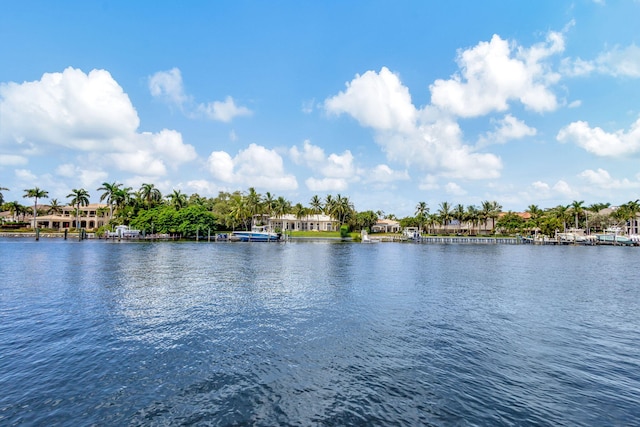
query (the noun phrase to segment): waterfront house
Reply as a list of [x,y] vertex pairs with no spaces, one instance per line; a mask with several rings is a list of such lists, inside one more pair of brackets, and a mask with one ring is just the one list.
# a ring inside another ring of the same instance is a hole
[[371,233],[398,233],[402,230],[399,222],[395,220],[387,219],[379,219],[376,224],[372,226]]
[[80,206],[78,218],[79,226],[76,226],[76,206],[65,206],[60,208],[60,213],[38,216],[36,220],[38,227],[48,228],[61,230],[65,229],[74,228],[96,229],[109,223],[110,219],[109,215],[108,204],[93,203],[86,206]]
[[292,231],[339,231],[339,222],[330,216],[323,214],[310,214],[299,218],[292,214],[286,214],[281,216],[255,215],[252,221],[252,226],[267,225],[271,230]]

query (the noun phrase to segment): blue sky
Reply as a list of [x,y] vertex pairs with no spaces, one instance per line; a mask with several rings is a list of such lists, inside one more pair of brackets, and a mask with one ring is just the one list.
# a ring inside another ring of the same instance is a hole
[[101,182],[121,182],[136,189],[149,181],[168,194],[174,189],[206,196],[253,187],[307,205],[313,195],[339,194],[350,197],[358,211],[373,209],[402,216],[414,214],[417,203],[424,200],[434,212],[441,202],[469,205],[495,199],[507,210],[522,211],[532,203],[546,208],[579,200],[617,204],[640,198],[640,32],[637,28],[640,1],[447,1],[338,1],[316,2],[280,1],[179,2],[159,1],[32,1],[0,2],[0,183],[6,200],[29,204],[22,190],[38,186],[63,202],[72,188],[86,188],[97,203]]

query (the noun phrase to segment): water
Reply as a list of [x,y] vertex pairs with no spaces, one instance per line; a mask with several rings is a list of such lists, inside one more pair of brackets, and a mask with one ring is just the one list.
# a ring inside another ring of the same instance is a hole
[[328,242],[305,242],[288,244],[67,241],[60,239],[0,239],[0,425],[386,425],[640,425],[640,292],[637,248],[480,245],[363,244]]

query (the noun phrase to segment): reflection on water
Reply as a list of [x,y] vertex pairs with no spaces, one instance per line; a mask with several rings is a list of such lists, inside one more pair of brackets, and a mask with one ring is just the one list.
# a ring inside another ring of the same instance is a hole
[[372,425],[404,424],[629,425],[640,422],[639,290],[634,265],[638,254],[636,248],[389,244],[369,245],[333,242],[309,242],[278,244],[85,242],[0,240],[0,356],[0,425],[79,424],[143,424]]

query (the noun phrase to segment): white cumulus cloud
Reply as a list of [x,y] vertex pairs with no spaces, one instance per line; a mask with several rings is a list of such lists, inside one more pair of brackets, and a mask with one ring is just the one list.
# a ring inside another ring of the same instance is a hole
[[354,162],[354,157],[350,151],[346,150],[341,154],[333,153],[327,156],[322,148],[314,145],[310,141],[304,140],[302,149],[294,146],[289,150],[289,154],[294,163],[307,166],[311,171],[320,175],[320,177],[312,177],[304,181],[308,188],[313,191],[344,191],[350,182],[359,180],[361,172],[356,166]]
[[325,107],[328,112],[336,114],[346,113],[355,118],[363,126],[370,127],[376,131],[375,140],[385,152],[390,161],[402,163],[407,166],[416,166],[453,177],[477,179],[498,177],[502,167],[501,160],[493,154],[475,152],[473,148],[462,143],[462,133],[458,124],[435,108],[428,107],[418,111],[412,104],[408,88],[402,85],[398,76],[383,67],[379,73],[370,70],[361,76],[357,75],[347,86],[347,90],[325,101]]
[[152,95],[166,100],[171,103],[181,107],[184,103],[188,101],[189,97],[185,94],[183,84],[181,72],[178,68],[174,68],[167,71],[159,71],[149,77],[149,89]]
[[619,130],[612,133],[604,131],[601,127],[590,127],[589,122],[581,121],[574,122],[561,129],[557,135],[557,140],[564,143],[571,142],[591,153],[601,156],[617,157],[636,153],[640,151],[640,119],[639,119],[631,125],[629,131]]
[[430,86],[432,104],[461,117],[473,117],[485,115],[493,111],[504,111],[508,109],[510,101],[518,101],[531,110],[539,112],[556,110],[558,104],[555,96],[549,87],[558,81],[559,75],[552,72],[545,62],[551,56],[564,50],[564,40],[562,34],[555,32],[550,32],[545,43],[535,45],[528,49],[509,42],[494,34],[490,42],[482,42],[470,49],[459,51],[457,61],[461,71],[447,80],[438,79]]
[[626,178],[621,180],[612,178],[609,172],[601,168],[595,170],[589,169],[583,171],[578,176],[586,181],[591,186],[603,189],[625,189],[640,188],[640,182],[636,181],[632,181]]
[[139,120],[137,113],[126,93],[106,70],[93,70],[86,74],[81,70],[69,67],[60,73],[45,73],[39,81],[0,84],[0,108],[3,112],[0,130],[0,145],[19,153],[13,155],[58,153],[83,154],[90,156],[96,170],[103,168],[115,168],[122,171],[158,177],[167,173],[167,166],[174,167],[197,158],[194,147],[184,143],[179,132],[165,129],[158,133],[138,133]]
[[253,112],[246,107],[237,105],[231,96],[227,96],[224,101],[216,101],[206,104],[200,104],[197,109],[207,117],[213,120],[225,122],[231,122],[234,118],[242,116],[250,116]]
[[525,122],[518,119],[507,113],[503,119],[490,121],[495,125],[495,130],[486,134],[479,139],[478,146],[485,146],[493,144],[502,144],[509,141],[523,138],[528,136],[532,136],[536,135],[537,131],[536,129],[528,126]]
[[209,170],[213,177],[226,183],[242,185],[250,187],[263,188],[277,190],[295,190],[298,186],[295,176],[285,173],[282,159],[277,152],[255,144],[251,144],[246,149],[241,151],[234,157],[223,151],[216,151],[211,153],[207,162]]
[[616,46],[609,50],[603,51],[594,60],[584,60],[580,58],[567,58],[562,61],[562,72],[569,76],[584,76],[593,73],[597,73],[617,77],[621,77],[640,78],[640,48],[634,44],[624,47]]

